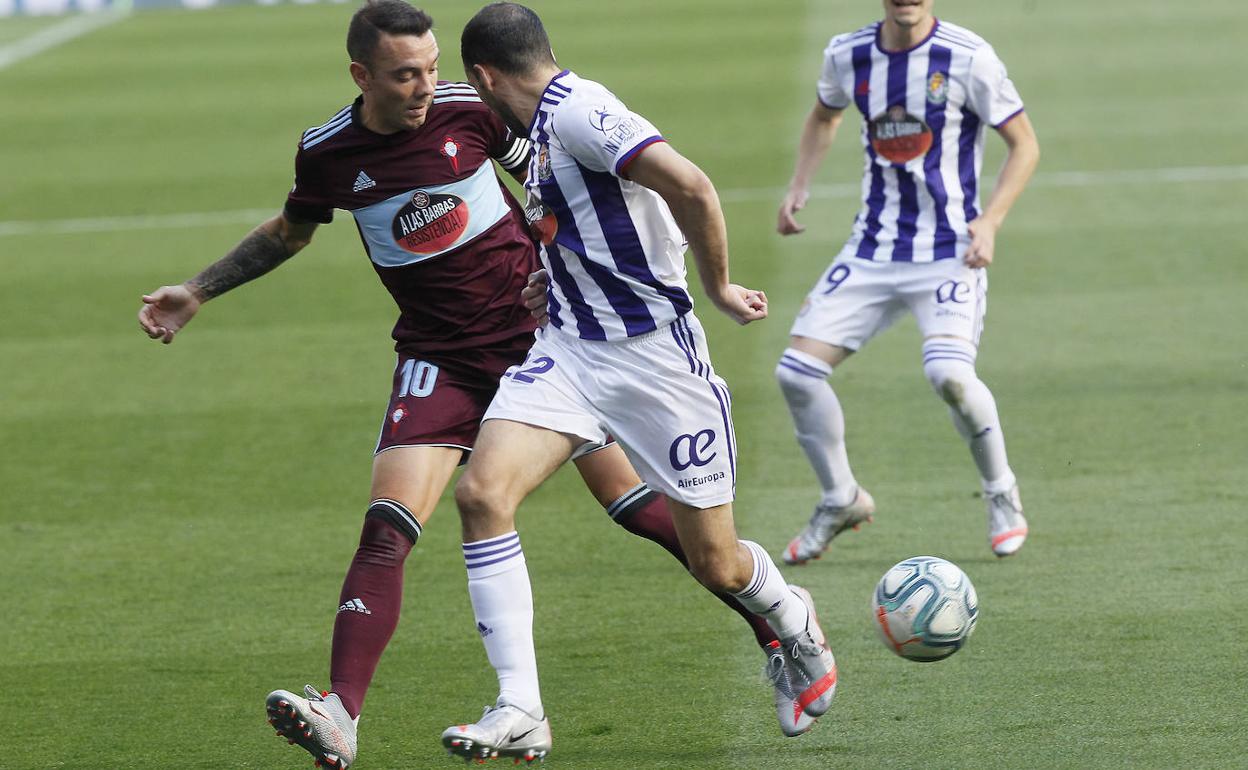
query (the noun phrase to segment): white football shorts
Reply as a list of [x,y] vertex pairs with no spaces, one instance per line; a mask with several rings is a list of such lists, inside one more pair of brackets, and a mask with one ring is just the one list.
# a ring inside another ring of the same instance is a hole
[[595,446],[614,436],[638,473],[651,488],[695,508],[708,508],[734,500],[736,448],[727,386],[711,367],[703,329],[695,316],[691,313],[653,332],[618,342],[589,341],[551,327],[541,329],[525,363],[510,368],[502,377],[499,388],[483,419],[504,419],[574,435]]
[[840,257],[830,265],[807,296],[789,333],[857,351],[873,337],[888,328],[907,310],[915,315],[922,337],[951,336],[967,339],[978,346],[987,305],[987,271],[982,268],[970,268],[960,259],[946,259],[923,263],[879,262],[851,257]]

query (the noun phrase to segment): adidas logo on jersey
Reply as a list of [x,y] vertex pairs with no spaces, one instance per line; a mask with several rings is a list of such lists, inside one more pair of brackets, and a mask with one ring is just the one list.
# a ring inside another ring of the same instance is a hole
[[359,598],[354,598],[342,604],[338,609],[339,613],[346,611],[356,612],[367,615],[371,615],[371,611],[367,608]]
[[371,188],[376,186],[376,182],[369,177],[362,169],[358,175],[353,185],[353,192],[359,192],[366,189]]

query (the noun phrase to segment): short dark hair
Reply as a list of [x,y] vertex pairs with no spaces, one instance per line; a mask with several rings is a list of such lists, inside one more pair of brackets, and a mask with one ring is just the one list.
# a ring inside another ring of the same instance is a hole
[[430,31],[433,25],[432,17],[402,0],[367,0],[352,16],[348,31],[346,46],[351,60],[365,64],[369,63],[382,33],[393,35],[410,35],[419,37]]
[[505,73],[515,75],[528,73],[541,64],[554,63],[550,42],[541,20],[535,12],[525,6],[508,2],[496,2],[482,8],[464,27],[461,38],[461,55],[466,71],[478,64],[491,66]]

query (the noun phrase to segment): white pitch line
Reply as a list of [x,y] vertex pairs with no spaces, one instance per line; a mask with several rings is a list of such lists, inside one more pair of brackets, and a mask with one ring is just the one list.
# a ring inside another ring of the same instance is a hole
[[[266,209],[245,209],[239,210],[52,220],[0,221],[0,236],[48,235],[192,228],[217,225],[256,224],[275,215],[279,206]],[[1081,187],[1119,185],[1234,182],[1248,180],[1248,165],[1237,165],[1123,170],[1043,172],[1036,174],[1030,184],[1037,187]],[[739,188],[720,190],[720,199],[726,203],[779,201],[784,193],[783,188]],[[814,185],[811,192],[811,199],[857,198],[860,194],[859,184]]]
[[[1043,187],[1081,187],[1111,185],[1172,183],[1209,183],[1248,180],[1248,165],[1233,165],[1120,170],[1044,172],[1036,173],[1028,186]],[[778,203],[786,192],[784,188],[743,188],[720,191],[721,202],[733,203],[774,200]],[[814,185],[811,189],[811,199],[858,198],[861,194],[861,186],[857,183],[841,183],[828,185]]]
[[111,9],[98,11],[74,16],[33,33],[12,43],[0,47],[0,71],[14,64],[125,18],[130,12],[129,3]]
[[143,230],[192,228],[218,225],[241,224],[257,224],[278,214],[279,206],[267,209],[251,209],[211,212],[198,212],[175,214],[125,216],[54,220],[0,221],[0,236],[66,234],[138,231]]

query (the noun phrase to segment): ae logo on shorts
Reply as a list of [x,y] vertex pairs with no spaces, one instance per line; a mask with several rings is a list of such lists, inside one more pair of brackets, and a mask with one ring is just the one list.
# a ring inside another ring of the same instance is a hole
[[669,458],[672,468],[678,471],[683,471],[693,466],[702,467],[708,464],[717,456],[717,452],[712,451],[709,455],[703,456],[714,442],[716,434],[712,429],[705,429],[693,434],[683,434],[677,437],[672,443],[669,450]]
[[955,303],[956,304],[964,304],[969,301],[971,289],[969,284],[963,282],[952,280],[948,280],[939,285],[935,291],[935,297],[937,304]]

